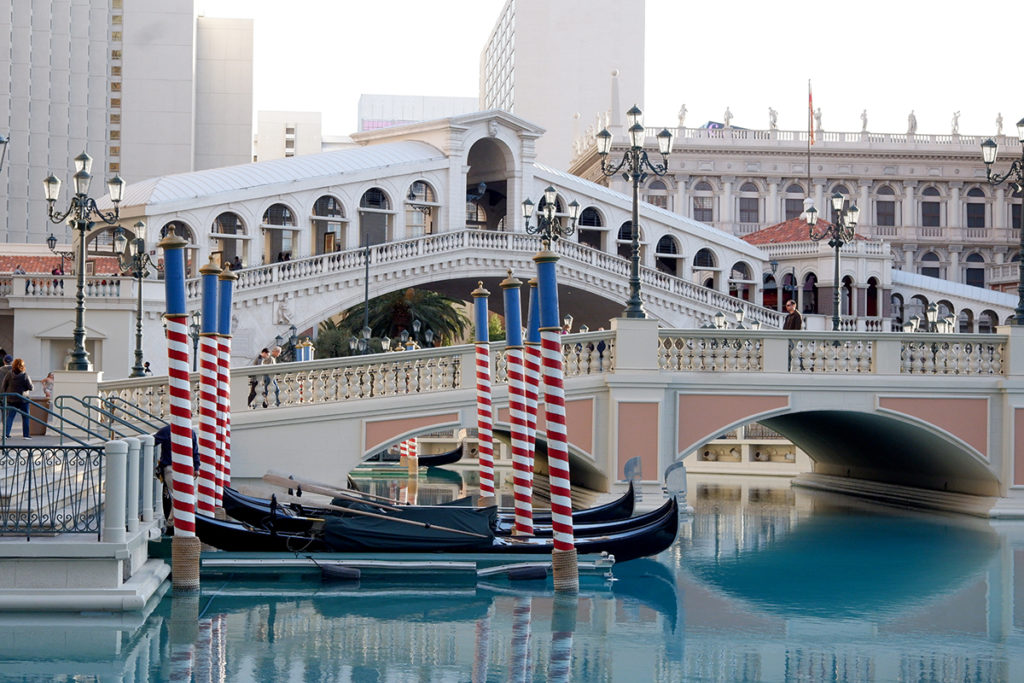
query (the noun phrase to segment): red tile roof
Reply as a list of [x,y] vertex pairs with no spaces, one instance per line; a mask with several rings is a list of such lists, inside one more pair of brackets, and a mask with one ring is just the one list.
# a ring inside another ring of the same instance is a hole
[[[784,243],[809,241],[809,232],[807,223],[802,217],[796,217],[743,236],[740,238],[753,245],[760,245],[776,243]],[[829,223],[819,220],[814,231],[820,233]],[[854,239],[868,239],[856,233]]]
[[[61,260],[60,256],[14,256],[0,255],[0,274],[11,274],[18,265],[29,274],[51,274],[54,268],[60,265]],[[117,259],[113,257],[90,257],[89,261],[95,262],[95,274],[100,275],[110,275],[118,271]],[[71,275],[72,267],[72,261],[65,260],[66,273]]]

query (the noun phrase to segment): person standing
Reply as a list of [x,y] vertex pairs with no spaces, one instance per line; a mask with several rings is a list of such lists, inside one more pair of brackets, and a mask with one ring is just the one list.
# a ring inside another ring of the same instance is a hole
[[51,370],[46,377],[42,381],[42,388],[45,398],[47,399],[51,398],[54,386],[54,374]]
[[8,409],[5,419],[4,431],[5,437],[9,438],[14,420],[15,414],[20,413],[22,417],[23,438],[31,440],[27,399],[29,392],[33,389],[33,385],[25,369],[24,359],[16,358],[10,366],[10,370],[4,378],[0,389],[0,393],[9,395],[5,397]]
[[[263,376],[263,408],[268,407],[269,391],[272,386],[275,394],[275,405],[280,406],[279,393],[279,387],[278,382],[275,376],[271,374],[267,374]],[[272,365],[277,364],[281,351],[281,346],[274,346],[268,353],[266,348],[261,351],[261,365]]]
[[802,330],[802,316],[797,310],[795,301],[790,298],[785,305],[787,315],[784,321],[783,330]]

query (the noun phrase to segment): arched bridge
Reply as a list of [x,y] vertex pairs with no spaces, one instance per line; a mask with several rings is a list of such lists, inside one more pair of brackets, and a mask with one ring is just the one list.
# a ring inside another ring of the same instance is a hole
[[[643,480],[661,480],[667,467],[715,436],[749,422],[762,422],[790,439],[815,461],[806,483],[991,516],[1024,516],[1024,344],[1024,330],[1003,327],[1000,334],[971,335],[836,333],[769,330],[660,330],[654,320],[614,319],[610,330],[564,337],[568,430],[575,469],[590,487],[605,488],[624,477],[625,462],[639,455]],[[276,368],[282,403],[267,409],[247,410],[245,401],[250,377],[263,378],[260,367],[235,368],[232,373],[234,475],[259,477],[267,468],[287,467],[338,481],[367,454],[408,437],[445,428],[476,425],[472,347],[465,346],[288,364]],[[166,410],[165,379],[105,381],[100,389],[156,411]],[[496,426],[508,428],[503,346],[494,345]]]

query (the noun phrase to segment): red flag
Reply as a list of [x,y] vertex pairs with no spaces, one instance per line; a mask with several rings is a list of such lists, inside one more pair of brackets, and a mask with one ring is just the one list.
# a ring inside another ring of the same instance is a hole
[[813,145],[815,141],[813,122],[814,113],[812,91],[810,78],[808,84],[808,95],[809,107],[808,120],[809,144]]

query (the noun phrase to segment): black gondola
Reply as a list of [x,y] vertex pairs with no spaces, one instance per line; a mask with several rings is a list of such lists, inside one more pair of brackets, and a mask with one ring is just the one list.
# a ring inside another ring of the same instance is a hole
[[[535,538],[497,537],[484,526],[488,512],[485,508],[474,522],[474,531],[415,526],[388,519],[338,516],[326,518],[322,530],[313,533],[303,534],[260,530],[241,523],[218,520],[200,515],[196,515],[196,534],[204,543],[223,550],[249,552],[326,552],[349,553],[378,552],[477,552],[487,554],[527,553],[532,554],[550,553],[554,547],[551,539]],[[577,552],[587,554],[606,552],[615,556],[617,562],[655,555],[668,548],[675,539],[678,525],[678,507],[674,497],[660,509],[660,514],[645,526],[597,536],[578,537],[574,540]]]
[[[307,506],[295,504],[277,505],[274,499],[268,499],[245,495],[229,487],[224,487],[222,506],[226,513],[233,518],[254,526],[286,532],[306,532],[313,522],[308,518],[322,518],[335,513],[313,506]],[[603,505],[573,512],[574,526],[629,519],[633,513],[635,502],[635,491],[631,481],[627,492],[620,498]],[[551,527],[550,511],[535,511],[533,516],[534,526],[540,528]],[[497,530],[510,526],[514,521],[514,513],[499,510],[497,518]],[[347,506],[351,501],[337,498],[332,501],[332,505]],[[460,499],[469,503],[471,499]],[[401,506],[405,508],[418,506]]]
[[[225,489],[223,500],[224,511],[234,519],[258,528],[282,532],[304,533],[323,523],[325,518],[339,515],[339,511],[293,504],[282,507],[276,504],[274,499],[269,500],[242,495],[232,489]],[[477,508],[444,506],[381,506],[370,502],[354,503],[350,500],[335,499],[332,504],[341,507],[356,505],[365,510],[386,515],[427,521],[432,519],[430,511],[435,510],[442,516],[471,514]],[[659,515],[661,510],[655,510],[646,514],[614,520],[593,522],[577,522],[574,514],[574,533],[579,536],[590,536],[622,531],[643,526]],[[499,514],[495,516],[492,528],[496,536],[511,536],[514,525],[513,517]],[[549,538],[552,534],[551,524],[534,523],[534,536]],[[435,523],[442,524],[446,523],[435,518]]]
[[[455,448],[445,453],[417,455],[418,467],[437,467],[456,463],[461,459],[463,452],[463,447],[461,443]],[[392,466],[400,462],[400,455],[391,453],[390,451],[382,451],[365,460],[363,464]]]

